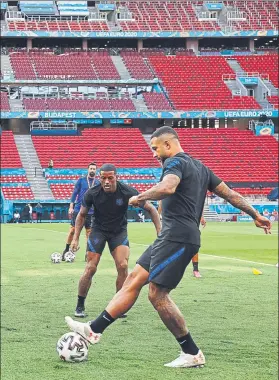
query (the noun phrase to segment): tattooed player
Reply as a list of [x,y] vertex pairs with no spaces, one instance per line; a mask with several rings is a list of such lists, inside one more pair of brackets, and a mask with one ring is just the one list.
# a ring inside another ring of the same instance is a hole
[[149,190],[130,199],[130,204],[136,206],[143,200],[162,200],[162,231],[153,244],[143,254],[139,259],[134,269],[129,275],[122,288],[114,297],[107,307],[95,320],[88,323],[80,323],[66,316],[66,321],[70,329],[80,334],[92,344],[97,343],[105,329],[134,305],[143,286],[149,282],[149,299],[164,324],[174,336],[181,348],[181,353],[178,358],[165,366],[170,367],[196,367],[205,365],[205,357],[191,336],[181,312],[170,297],[170,292],[178,285],[182,278],[185,270],[194,255],[198,252],[200,244],[200,235],[199,226],[207,190],[210,190],[236,207],[244,211],[253,218],[256,227],[263,228],[266,234],[270,233],[271,225],[270,221],[261,215],[239,194],[231,189],[208,168],[199,161],[189,156],[182,150],[177,133],[171,127],[162,127],[155,131],[151,138],[151,147],[154,152],[154,157],[159,157],[163,163],[163,171],[160,182]]

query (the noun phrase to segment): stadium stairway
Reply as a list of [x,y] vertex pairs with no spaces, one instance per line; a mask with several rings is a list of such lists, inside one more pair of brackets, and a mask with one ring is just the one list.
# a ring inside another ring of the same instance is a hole
[[14,77],[13,72],[13,71],[10,60],[9,55],[1,55],[1,71],[4,75],[5,76],[9,76],[13,78]]
[[267,87],[270,91],[271,92],[271,96],[278,96],[278,90],[268,79],[264,79],[263,81]]
[[121,78],[121,79],[126,80],[131,79],[131,76],[121,57],[119,56],[111,56],[111,58]]
[[136,111],[141,112],[147,112],[149,111],[148,108],[143,99],[137,98],[139,99],[132,98],[133,103],[136,109]]
[[152,134],[143,134],[143,136],[148,146],[150,146],[150,141]]
[[24,111],[24,107],[22,103],[22,100],[20,99],[13,99],[9,98],[10,108],[11,106],[11,111],[19,112]]
[[214,222],[218,221],[219,223],[220,219],[219,215],[216,211],[212,211],[210,210],[208,205],[204,205],[204,209],[203,214],[206,221],[216,221]]
[[227,59],[227,62],[232,69],[237,73],[243,73],[241,74],[245,75],[245,72],[238,62],[234,59]]
[[243,95],[247,95],[243,93],[242,92],[242,90],[239,85],[236,81],[237,80],[226,80],[226,82],[225,82],[227,86],[233,94],[236,91],[241,91],[239,92],[243,94]]
[[[35,149],[30,135],[14,135],[14,137],[22,164],[22,165],[26,172],[26,176],[34,195],[35,199],[46,200],[53,200],[54,198],[52,193],[48,185],[46,180],[43,175],[43,171]],[[36,176],[34,175],[36,171]]]
[[[241,74],[246,77],[247,73],[235,59],[227,59],[227,62],[229,66],[233,69],[236,74]],[[256,92],[255,93],[255,99],[260,106],[264,109],[266,109],[271,108],[271,104],[269,102]],[[262,88],[267,87],[266,82],[269,82],[271,86],[272,85],[271,82],[267,81],[262,81]],[[242,95],[246,95],[241,90],[240,85],[238,85]],[[274,95],[278,95],[278,91],[277,93]],[[235,80],[234,82],[237,84],[237,83]],[[231,89],[229,86],[228,87]]]

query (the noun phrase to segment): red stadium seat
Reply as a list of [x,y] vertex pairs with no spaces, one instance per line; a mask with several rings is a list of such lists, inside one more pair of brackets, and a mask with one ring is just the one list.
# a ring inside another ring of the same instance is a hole
[[197,110],[201,111],[214,110],[224,110],[229,109],[233,110],[246,109],[261,109],[260,105],[256,102],[254,98],[246,96],[232,96],[232,93],[223,80],[223,74],[235,74],[224,57],[208,56],[164,56],[149,56],[150,62],[158,76],[163,82],[173,106],[178,110]]
[[26,110],[30,111],[49,110],[81,111],[135,111],[135,107],[131,99],[101,99],[91,100],[69,99],[23,99],[23,104]]
[[100,165],[106,162],[113,162],[116,166],[121,168],[130,167],[140,168],[158,167],[158,162],[152,156],[150,149],[146,143],[140,131],[135,128],[115,129],[93,129],[83,130],[82,136],[69,136],[53,137],[55,136],[45,137],[33,136],[32,139],[42,166],[47,167],[50,149],[56,168],[64,168],[68,167],[83,168],[87,167],[88,162],[96,161]]
[[170,104],[167,100],[165,96],[161,93],[152,93],[146,92],[148,93],[143,93],[144,100],[148,108],[148,110],[153,111],[173,111],[173,110]]
[[137,79],[152,79],[155,77],[149,68],[145,63],[143,57],[137,52],[136,51],[122,50],[120,55],[132,78]]
[[272,54],[268,55],[238,56],[235,57],[242,68],[247,72],[256,72],[263,75],[268,75],[269,80],[273,83],[277,89],[279,85],[278,74],[278,54]]
[[1,96],[0,101],[0,110],[3,111],[10,111],[10,106],[8,97],[8,93],[4,92],[0,92]]
[[177,129],[183,149],[194,157],[199,159],[213,170],[219,176],[225,181],[236,182],[278,182],[278,160],[277,141],[271,136],[264,136],[262,137],[256,136],[250,131],[240,131],[236,129]]
[[30,187],[28,186],[21,187],[17,186],[19,187],[2,187],[2,190],[4,198],[10,200],[30,200],[34,199],[34,195]]
[[12,131],[2,131],[1,138],[0,136],[1,146],[1,168],[22,168],[22,164],[18,153],[17,147],[15,143],[14,138]]

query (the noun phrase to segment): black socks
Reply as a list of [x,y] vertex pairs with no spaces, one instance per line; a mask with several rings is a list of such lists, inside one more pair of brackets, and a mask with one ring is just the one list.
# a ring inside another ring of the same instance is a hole
[[78,299],[77,308],[81,308],[84,309],[84,304],[86,297],[80,296],[78,296]]
[[104,330],[111,324],[115,321],[115,319],[111,317],[109,313],[105,310],[93,321],[91,321],[90,326],[93,332],[96,333],[103,333]]
[[183,337],[179,338],[177,338],[177,341],[181,347],[182,351],[185,353],[193,355],[197,355],[199,350],[199,349],[196,345],[191,336],[189,332],[188,334]]
[[194,262],[193,265],[193,271],[198,271],[198,262]]

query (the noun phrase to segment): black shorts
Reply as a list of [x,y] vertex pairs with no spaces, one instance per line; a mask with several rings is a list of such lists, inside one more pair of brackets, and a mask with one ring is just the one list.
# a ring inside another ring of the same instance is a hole
[[[92,228],[92,214],[87,214],[85,220],[84,228],[88,229]],[[72,215],[71,221],[70,223],[72,227],[75,227],[75,223],[78,213],[79,212],[74,212]]]
[[186,269],[192,258],[199,250],[199,246],[180,242],[176,242],[164,239],[158,238],[153,244],[147,248],[147,249],[138,260],[137,263],[149,272],[149,281],[169,289],[173,289],[177,287],[183,276]]
[[102,254],[107,242],[111,253],[119,246],[123,245],[129,247],[129,243],[127,234],[127,230],[128,229],[124,228],[117,233],[105,232],[100,230],[96,227],[94,227],[89,236],[87,244],[87,251],[95,253]]

